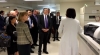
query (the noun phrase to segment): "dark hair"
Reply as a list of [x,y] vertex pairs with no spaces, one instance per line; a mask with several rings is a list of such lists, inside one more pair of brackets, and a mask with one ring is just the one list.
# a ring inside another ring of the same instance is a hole
[[2,11],[1,9],[0,14],[4,13],[3,9]]
[[14,9],[15,12],[17,9]]
[[29,9],[27,10],[26,11],[26,12],[31,11],[33,10]]
[[47,9],[50,11],[50,8]]
[[69,18],[75,19],[76,15],[76,12],[74,8],[68,8],[66,12],[66,16]]
[[9,16],[9,24],[11,24],[11,20],[12,20],[17,17],[13,16]]
[[47,8],[43,8],[43,12],[45,9],[49,9]]
[[37,9],[33,9],[32,12],[33,12]]

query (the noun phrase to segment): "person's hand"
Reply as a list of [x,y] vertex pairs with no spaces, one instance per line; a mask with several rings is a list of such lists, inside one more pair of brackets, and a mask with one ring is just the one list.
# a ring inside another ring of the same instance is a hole
[[6,29],[6,26],[5,26],[2,28]]
[[32,27],[34,27],[34,24],[32,24]]
[[30,45],[32,45],[31,43]]
[[42,32],[47,32],[47,30],[45,29],[41,29],[44,31]]
[[50,29],[46,29],[47,33],[49,30]]

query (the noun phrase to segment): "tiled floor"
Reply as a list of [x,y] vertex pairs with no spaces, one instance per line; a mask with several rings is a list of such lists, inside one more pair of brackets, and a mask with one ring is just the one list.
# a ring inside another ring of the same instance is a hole
[[[48,50],[49,54],[48,55],[58,55],[59,47],[59,42],[61,41],[54,41],[56,42],[51,41],[51,44],[48,44]],[[32,49],[36,52],[30,55],[38,55],[38,47],[35,47],[35,49]],[[0,52],[0,55],[7,55],[6,52],[2,52],[1,54]],[[47,55],[47,54],[42,53],[42,55]]]

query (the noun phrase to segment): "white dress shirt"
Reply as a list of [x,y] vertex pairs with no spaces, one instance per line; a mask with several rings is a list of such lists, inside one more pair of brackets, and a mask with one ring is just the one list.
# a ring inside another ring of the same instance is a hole
[[[33,26],[33,23],[31,19],[29,18],[31,17],[28,17],[30,28],[34,27]],[[31,22],[32,22],[32,23],[31,24]]]
[[58,25],[59,23],[59,16],[56,17],[57,23]]

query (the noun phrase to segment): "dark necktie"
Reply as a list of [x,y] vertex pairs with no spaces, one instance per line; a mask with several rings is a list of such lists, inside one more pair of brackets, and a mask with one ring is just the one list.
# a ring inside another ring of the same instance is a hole
[[45,17],[45,28],[48,28],[48,20],[46,14]]
[[34,16],[36,21],[38,24],[38,20],[35,14]]

